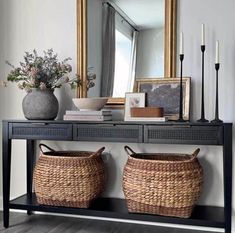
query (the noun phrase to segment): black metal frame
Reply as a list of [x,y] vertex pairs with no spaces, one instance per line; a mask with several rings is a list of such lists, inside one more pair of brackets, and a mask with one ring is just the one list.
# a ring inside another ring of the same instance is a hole
[[[232,195],[232,123],[215,124],[207,123],[191,123],[167,122],[157,124],[153,122],[144,123],[140,122],[75,122],[53,121],[18,121],[11,120],[3,122],[3,224],[5,228],[9,227],[9,209],[18,209],[27,210],[28,215],[33,211],[39,211],[104,217],[113,218],[120,218],[137,220],[201,226],[223,228],[225,229],[225,233],[231,233],[231,217]],[[114,142],[129,142],[175,144],[210,145],[218,145],[223,146],[223,168],[224,190],[224,207],[202,206],[196,206],[191,217],[187,219],[144,214],[134,214],[128,213],[125,200],[112,198],[100,198],[88,209],[70,208],[39,205],[36,201],[35,195],[32,191],[32,176],[34,163],[35,145],[35,140],[91,141],[106,141],[107,137]],[[10,200],[10,179],[11,157],[11,144],[13,139],[20,139],[27,140],[27,193],[24,195],[13,200]],[[87,127],[83,127],[88,125],[88,130],[79,130]]]
[[205,114],[204,99],[204,63],[205,65],[204,61],[205,49],[206,48],[205,45],[201,45],[202,59],[202,80],[201,95],[201,118],[197,121],[200,122],[207,122],[209,121],[205,118]]
[[182,80],[183,70],[183,66],[184,54],[180,54],[179,56],[180,60],[180,92],[179,107],[179,115],[178,122],[185,122],[185,120],[183,118],[183,85]]
[[220,63],[216,63],[215,65],[216,75],[216,91],[215,106],[215,116],[214,120],[211,121],[211,123],[222,123],[223,121],[219,119],[219,98],[218,94],[219,96],[218,89],[218,72],[220,67]]

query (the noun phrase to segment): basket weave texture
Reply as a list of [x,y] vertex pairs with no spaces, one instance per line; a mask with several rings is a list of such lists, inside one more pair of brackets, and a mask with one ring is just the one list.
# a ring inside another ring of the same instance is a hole
[[123,178],[123,189],[127,204],[128,212],[155,214],[167,216],[171,216],[185,218],[189,218],[191,215],[194,207],[201,193],[203,180],[203,171],[201,165],[196,157],[200,150],[198,148],[192,155],[176,154],[162,154],[164,153],[148,154],[136,153],[129,147],[125,145],[125,149],[129,156],[124,169]]
[[[41,151],[39,159],[35,167],[33,176],[36,196],[39,204],[47,205],[71,207],[84,208],[88,208],[92,201],[99,196],[104,189],[105,177],[105,170],[103,161],[101,155],[105,148],[103,147],[96,152],[80,151],[55,151],[49,147],[43,144],[39,145]],[[43,152],[42,147],[43,146],[50,150],[49,152]]]

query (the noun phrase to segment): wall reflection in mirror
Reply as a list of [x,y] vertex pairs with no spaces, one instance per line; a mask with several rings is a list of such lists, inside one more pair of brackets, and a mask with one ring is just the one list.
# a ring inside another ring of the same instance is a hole
[[87,58],[88,68],[94,67],[91,69],[96,75],[95,87],[88,92],[88,97],[99,96],[124,97],[126,92],[132,92],[135,79],[164,77],[164,19],[165,5],[163,0],[87,0],[87,21],[88,39],[87,44],[88,53]]

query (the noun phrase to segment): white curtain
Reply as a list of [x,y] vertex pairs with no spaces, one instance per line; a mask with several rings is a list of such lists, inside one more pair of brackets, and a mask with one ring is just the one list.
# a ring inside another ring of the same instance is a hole
[[130,66],[129,77],[128,86],[126,91],[128,92],[132,92],[133,91],[134,83],[136,76],[136,64],[137,50],[137,46],[138,36],[139,32],[137,31],[135,31],[133,32],[132,45],[131,57]]
[[102,43],[102,71],[101,76],[102,74],[101,85],[101,96],[112,96],[113,90],[114,79],[115,65],[115,9],[107,4],[103,4],[103,16]]

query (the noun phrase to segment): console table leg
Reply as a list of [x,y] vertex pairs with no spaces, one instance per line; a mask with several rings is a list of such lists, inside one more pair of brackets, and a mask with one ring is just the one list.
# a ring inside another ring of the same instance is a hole
[[3,131],[2,135],[3,137],[2,152],[2,156],[3,176],[3,224],[5,228],[8,228],[9,226],[9,210],[10,192],[10,174],[11,168],[10,170],[11,164],[11,140],[9,139],[8,128],[8,124],[7,122],[3,122]]
[[232,208],[231,210],[232,204],[232,127],[230,126],[224,125],[224,137],[223,156],[223,163],[224,191],[224,203],[225,229],[225,233],[231,233],[231,214]]
[[[35,141],[33,140],[27,140],[27,194],[29,198],[32,198],[32,191],[33,173],[34,158],[35,154]],[[28,215],[32,214],[32,211],[28,210],[27,213]]]

